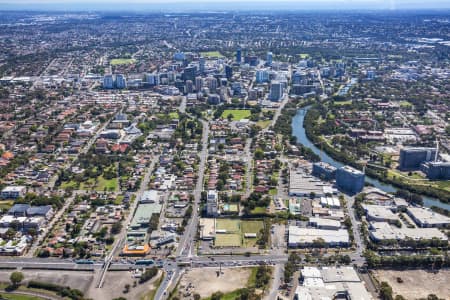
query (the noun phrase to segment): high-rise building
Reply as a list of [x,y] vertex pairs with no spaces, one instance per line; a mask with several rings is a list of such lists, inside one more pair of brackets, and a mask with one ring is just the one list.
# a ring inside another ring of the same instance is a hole
[[116,81],[115,79],[116,84],[116,88],[119,89],[123,89],[127,87],[127,82],[125,76],[121,74],[117,74],[116,77]]
[[199,60],[199,70],[201,74],[204,74],[205,72],[206,59],[204,57],[200,57]]
[[269,74],[268,70],[264,69],[260,70],[257,70],[256,73],[256,81],[257,83],[261,83],[268,82],[269,80]]
[[331,180],[335,179],[337,169],[333,166],[327,163],[323,162],[318,162],[313,164],[312,175],[313,175],[325,180]]
[[148,73],[150,74],[146,74],[146,80],[147,84],[152,85],[150,86],[155,86],[159,85],[159,75],[154,73]]
[[195,80],[195,89],[197,93],[201,91],[203,87],[203,78],[199,77],[196,77]]
[[283,83],[282,83],[278,81],[272,81],[270,90],[269,99],[272,101],[279,101],[283,96]]
[[351,193],[357,193],[361,192],[364,187],[365,176],[364,173],[349,166],[344,166],[336,170],[336,184],[338,188],[344,191]]
[[193,88],[194,90],[193,83],[191,80],[187,80],[186,83],[185,92],[188,93],[193,93]]
[[217,84],[217,79],[213,77],[209,77],[205,80],[207,80],[207,84],[209,89],[211,93],[215,93],[217,89],[218,83]]
[[271,66],[272,64],[273,59],[273,55],[272,52],[268,52],[267,54],[266,61],[267,65]]
[[237,63],[241,63],[242,61],[242,51],[240,47],[238,49],[237,47],[236,54],[236,61]]
[[436,148],[418,147],[406,147],[400,150],[399,167],[400,170],[418,170],[422,163],[431,161],[435,159],[436,153]]
[[231,66],[229,65],[225,65],[225,75],[228,80],[231,80],[233,75],[233,70]]
[[183,61],[185,58],[185,54],[182,52],[178,52],[174,54],[174,60],[181,61]]
[[194,66],[190,66],[186,68],[185,67],[183,74],[183,80],[185,81],[189,80],[193,81],[195,80],[196,72],[196,67]]
[[112,75],[108,74],[110,75],[105,75],[103,79],[103,88],[106,89],[113,89],[114,87],[114,80],[113,75]]

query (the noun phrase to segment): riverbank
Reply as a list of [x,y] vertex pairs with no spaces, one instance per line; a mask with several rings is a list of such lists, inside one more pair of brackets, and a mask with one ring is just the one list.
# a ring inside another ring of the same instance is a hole
[[[362,166],[349,159],[345,159],[345,155],[329,146],[328,143],[321,143],[322,141],[320,137],[315,135],[311,127],[306,124],[312,122],[312,120],[307,121],[307,117],[312,118],[315,116],[309,112],[312,106],[307,106],[298,111],[292,120],[292,133],[296,138],[298,143],[300,143],[305,147],[309,148],[315,153],[321,156],[321,160],[330,164],[338,168],[346,164],[351,165],[362,170]],[[450,199],[450,195],[445,194],[437,195],[431,191],[412,190],[411,188],[386,179],[380,174],[371,171],[374,169],[366,169],[366,182],[388,193],[394,193],[398,188],[405,189],[418,194],[425,195],[424,200],[424,205],[428,207],[435,206],[448,210],[450,210],[450,204],[448,204],[448,199]]]

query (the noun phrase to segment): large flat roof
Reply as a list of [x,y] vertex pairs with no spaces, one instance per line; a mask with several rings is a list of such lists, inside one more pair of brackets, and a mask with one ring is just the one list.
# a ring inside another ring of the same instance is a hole
[[450,218],[443,215],[437,213],[428,209],[423,208],[419,207],[408,207],[407,209],[408,211],[412,216],[423,224],[427,224],[431,225],[436,224],[450,224]]

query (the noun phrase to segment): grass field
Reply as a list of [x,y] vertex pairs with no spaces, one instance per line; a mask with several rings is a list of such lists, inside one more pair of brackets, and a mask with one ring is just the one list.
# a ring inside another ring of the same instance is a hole
[[252,220],[250,221],[242,221],[241,225],[243,234],[248,233],[257,233],[257,235],[260,231],[260,230],[264,228],[264,224],[263,221],[256,220]]
[[127,58],[118,58],[116,59],[112,59],[110,62],[110,64],[114,66],[117,65],[125,65],[134,63],[136,61],[135,59]]
[[13,206],[14,202],[13,200],[2,200],[4,201],[0,201],[0,211],[4,211],[8,210]]
[[217,234],[215,238],[215,242],[214,243],[216,247],[240,247],[242,243],[241,242],[241,234]]
[[352,101],[350,100],[346,100],[348,101],[333,101],[333,104],[339,106],[347,105],[351,105],[352,103]]
[[255,124],[258,126],[262,128],[263,129],[267,128],[270,125],[271,121],[272,120],[267,120],[263,121],[259,121]]
[[179,118],[179,114],[176,112],[171,112],[170,114],[169,112],[169,117],[172,119],[178,119]]
[[400,106],[405,108],[409,108],[413,106],[410,102],[406,101],[400,101]]
[[298,54],[301,59],[305,59],[309,57],[309,54],[303,53],[299,54]]
[[224,219],[217,219],[216,222],[216,229],[221,230],[226,230],[226,231],[231,233],[240,232],[240,220]]
[[226,110],[222,113],[221,117],[225,119],[227,118],[229,114],[232,114],[233,116],[233,121],[238,121],[242,119],[245,119],[251,116],[251,111],[249,110]]
[[208,51],[206,52],[200,52],[201,56],[208,58],[216,57],[219,58],[223,58],[224,56],[218,51]]
[[262,214],[266,213],[266,207],[255,207],[252,211],[251,209],[251,214]]
[[116,191],[118,187],[118,180],[119,179],[115,178],[108,180],[102,177],[104,176],[99,176],[97,179],[97,184],[95,184],[95,179],[91,178],[88,180],[80,183],[79,187],[77,187],[77,182],[72,180],[72,181],[63,182],[61,185],[61,189],[66,189],[70,188],[84,190],[88,190],[93,188],[98,191],[104,191],[105,187],[108,191]]
[[0,299],[11,300],[40,300],[44,299],[44,298],[32,296],[15,294],[0,293]]

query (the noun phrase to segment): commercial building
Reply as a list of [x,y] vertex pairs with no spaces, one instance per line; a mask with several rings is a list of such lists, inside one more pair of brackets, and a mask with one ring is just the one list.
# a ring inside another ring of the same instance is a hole
[[331,187],[331,186],[312,176],[304,173],[302,170],[296,169],[290,169],[289,190],[289,196],[304,197],[309,197],[313,195],[316,197],[323,197],[329,194],[335,194],[336,190]]
[[117,76],[116,74],[115,87],[118,89],[125,89],[127,86],[127,81],[124,75],[120,74],[118,74]]
[[313,164],[312,172],[312,176],[313,175],[320,178],[324,180],[331,180],[335,179],[337,169],[333,166],[327,163],[323,162],[318,162]]
[[341,223],[338,221],[330,219],[321,218],[315,217],[311,217],[309,220],[309,225],[316,228],[320,229],[335,230],[339,230],[341,227]]
[[420,168],[422,172],[426,174],[428,179],[433,180],[450,180],[450,162],[426,162],[421,164]]
[[272,52],[268,52],[266,58],[266,64],[270,66],[272,65],[273,59],[273,54]]
[[282,83],[279,81],[272,81],[271,84],[269,98],[269,100],[274,101],[280,101],[283,96],[283,83]]
[[336,171],[336,184],[338,188],[344,191],[351,193],[357,193],[361,192],[364,187],[364,183],[365,177],[364,173],[349,166],[343,166]]
[[237,48],[236,53],[236,61],[237,63],[241,63],[242,61],[242,52],[241,48]]
[[157,190],[147,190],[149,191],[144,191],[144,192],[140,200],[140,203],[159,203],[161,198]]
[[114,80],[113,75],[112,75],[108,74],[110,75],[105,75],[103,79],[103,88],[106,89],[113,89],[114,87]]
[[432,210],[424,208],[418,207],[407,207],[407,213],[414,221],[417,225],[424,228],[435,227],[441,228],[450,225],[450,218],[432,211]]
[[264,69],[261,69],[256,71],[256,81],[257,83],[261,83],[268,82],[269,80],[269,74],[268,70]]
[[348,233],[346,229],[330,230],[325,229],[309,228],[304,228],[296,226],[289,226],[288,241],[288,247],[292,248],[305,247],[310,247],[315,245],[323,241],[327,246],[332,247],[347,247],[349,244],[349,237]]
[[422,163],[431,161],[435,159],[436,153],[436,148],[416,147],[406,147],[400,150],[399,167],[400,170],[418,170]]
[[1,192],[1,198],[4,199],[16,199],[25,195],[26,191],[26,187],[24,186],[6,186]]
[[360,279],[356,271],[350,267],[325,267],[321,268],[313,267],[304,267],[301,271],[301,275],[300,279],[301,285],[296,288],[294,300],[314,300],[319,299],[323,300],[327,299],[343,299],[372,300],[373,298],[367,290],[364,284]]

